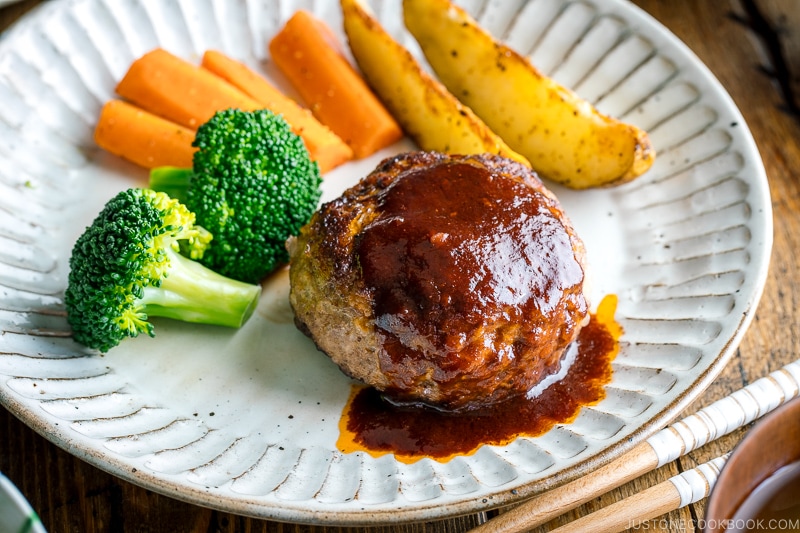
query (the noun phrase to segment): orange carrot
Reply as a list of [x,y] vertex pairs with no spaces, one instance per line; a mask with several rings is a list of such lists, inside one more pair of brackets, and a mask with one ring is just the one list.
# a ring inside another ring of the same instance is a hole
[[293,15],[269,43],[269,49],[274,62],[292,84],[318,119],[330,128],[352,148],[357,158],[362,158],[399,140],[403,134],[399,125],[369,88],[366,83],[344,55],[330,28],[307,11],[301,10]]
[[303,108],[272,85],[267,79],[244,64],[231,58],[220,52],[209,50],[204,53],[201,66],[225,80],[255,100],[263,107],[283,116],[296,134],[303,138],[312,159],[318,163],[323,173],[353,158],[353,151],[347,144],[327,127],[318,121],[308,109]]
[[103,106],[94,134],[95,142],[102,148],[145,168],[164,166],[191,167],[195,149],[192,144],[195,135],[194,131],[152,114],[126,102],[112,99]]
[[157,115],[194,130],[211,118],[217,111],[230,108],[238,108],[244,110],[253,110],[262,108],[257,102],[221,78],[162,49],[154,49],[133,62],[126,74],[116,87],[116,91],[120,96]]

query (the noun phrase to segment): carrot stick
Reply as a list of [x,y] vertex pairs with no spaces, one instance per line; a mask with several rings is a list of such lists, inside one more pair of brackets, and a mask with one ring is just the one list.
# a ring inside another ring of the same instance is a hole
[[235,60],[218,51],[210,50],[204,53],[201,66],[225,80],[255,100],[263,107],[283,116],[294,132],[303,139],[312,159],[316,161],[323,173],[336,167],[353,158],[353,151],[347,144],[327,127],[318,121],[309,110],[302,107],[279,91],[263,76],[251,69],[245,64]]
[[122,157],[140,166],[148,169],[161,166],[191,167],[194,151],[192,144],[195,135],[194,131],[157,116],[121,100],[110,100],[103,107],[94,134],[95,142],[102,148],[114,154]]
[[257,102],[221,78],[162,49],[154,49],[133,62],[126,74],[116,87],[116,91],[120,96],[157,115],[194,130],[211,118],[217,111],[230,108],[238,108],[244,110],[255,110],[261,107]]
[[268,44],[274,62],[292,84],[318,119],[330,128],[352,148],[357,158],[362,158],[399,140],[403,134],[401,128],[343,54],[340,46],[329,27],[306,11],[300,10],[293,15]]

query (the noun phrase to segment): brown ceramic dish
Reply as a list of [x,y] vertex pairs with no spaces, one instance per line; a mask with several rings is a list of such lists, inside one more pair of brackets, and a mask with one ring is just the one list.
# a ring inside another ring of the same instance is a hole
[[[746,437],[736,447],[727,463],[723,468],[708,501],[704,529],[706,533],[726,531],[745,531],[749,529],[741,527],[755,524],[754,516],[744,510],[746,501],[749,508],[754,498],[747,499],[758,487],[759,493],[765,489],[766,481],[780,469],[788,467],[795,469],[800,458],[800,399],[795,399],[775,411],[756,424]],[[788,496],[796,501],[789,504],[796,507],[797,494]],[[800,522],[800,518],[792,517],[792,521]]]

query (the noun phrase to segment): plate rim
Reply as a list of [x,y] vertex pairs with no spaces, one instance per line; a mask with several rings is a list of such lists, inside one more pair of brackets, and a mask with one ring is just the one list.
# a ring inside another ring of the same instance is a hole
[[[501,494],[487,506],[466,497],[458,502],[447,502],[445,511],[435,498],[427,503],[393,513],[389,512],[354,511],[336,509],[328,515],[317,510],[305,511],[282,502],[281,512],[273,513],[274,507],[266,509],[262,500],[237,500],[234,506],[225,510],[259,518],[314,523],[349,525],[373,525],[386,522],[387,517],[393,523],[446,518],[517,503],[544,490],[568,482],[618,457],[674,419],[703,393],[728,364],[755,315],[768,274],[772,244],[772,218],[766,172],[751,133],[738,108],[722,85],[694,53],[663,25],[636,5],[614,0],[600,5],[602,12],[624,13],[631,24],[657,28],[659,40],[677,48],[678,52],[693,60],[688,63],[703,77],[703,81],[738,119],[744,127],[740,132],[742,141],[754,159],[756,174],[749,183],[761,183],[762,203],[759,207],[769,209],[768,216],[764,216],[764,242],[760,245],[763,250],[756,268],[752,270],[754,280],[753,289],[743,306],[744,311],[723,349],[703,373],[697,376],[692,385],[676,397],[647,423],[635,430],[627,439],[613,444],[594,455],[586,458],[564,471],[514,488],[515,493]],[[55,432],[42,422],[33,405],[16,397],[2,385],[0,389],[0,403],[43,437],[95,466],[130,482],[189,503],[217,508],[218,495],[213,491],[199,487],[187,494],[187,485],[173,485],[158,475],[141,470],[130,472],[124,462],[113,456],[104,456],[98,451],[85,449],[71,439],[69,425],[61,425]],[[22,25],[46,15],[45,9],[54,9],[70,1],[44,3],[24,16],[0,37],[0,46]]]

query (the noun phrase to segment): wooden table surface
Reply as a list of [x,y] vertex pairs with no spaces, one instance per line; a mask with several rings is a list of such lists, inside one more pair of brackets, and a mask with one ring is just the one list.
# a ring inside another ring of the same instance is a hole
[[[720,80],[741,110],[755,138],[767,170],[774,209],[774,244],[770,275],[753,322],[729,365],[689,411],[695,410],[792,361],[798,355],[800,299],[800,125],[796,102],[800,96],[790,92],[800,88],[800,54],[791,54],[799,28],[775,10],[781,10],[781,0],[638,0],[634,1],[660,21],[689,46]],[[489,518],[497,511],[443,521],[362,529],[286,524],[256,520],[191,505],[145,490],[108,474],[62,451],[0,407],[0,470],[18,486],[38,512],[45,527],[52,533],[221,531],[331,533],[360,531],[449,533],[468,530]],[[744,434],[743,429],[592,501],[566,516],[579,517],[730,450]],[[704,515],[705,500],[631,528],[635,530],[692,532]],[[0,9],[0,31],[40,2],[25,0]],[[782,3],[797,12],[795,0]],[[561,522],[555,521],[541,530],[550,529]]]

